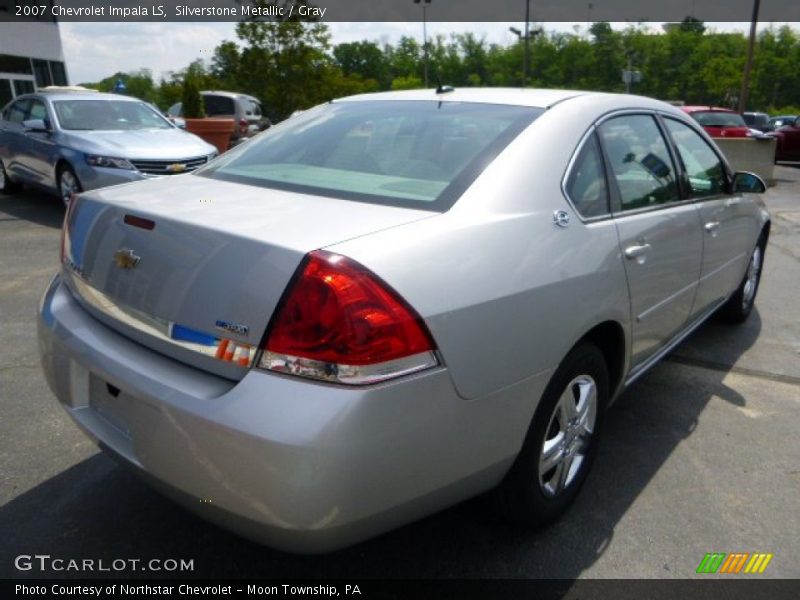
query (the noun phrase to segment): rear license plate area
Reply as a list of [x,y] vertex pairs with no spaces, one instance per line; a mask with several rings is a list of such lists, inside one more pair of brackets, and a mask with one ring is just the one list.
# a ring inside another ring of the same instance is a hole
[[111,384],[92,374],[89,383],[89,407],[97,414],[126,437],[130,439],[130,431],[129,426],[132,416],[131,398]]

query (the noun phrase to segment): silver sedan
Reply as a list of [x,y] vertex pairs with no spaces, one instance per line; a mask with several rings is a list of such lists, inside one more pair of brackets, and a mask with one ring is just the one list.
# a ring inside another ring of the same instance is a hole
[[307,111],[271,129],[194,173],[81,194],[69,207],[63,238],[61,269],[43,295],[38,320],[42,364],[52,390],[74,421],[103,448],[197,514],[256,540],[290,551],[321,552],[352,544],[490,489],[506,517],[534,526],[553,521],[573,502],[595,458],[607,408],[614,398],[713,313],[732,323],[745,321],[753,307],[771,225],[758,194],[766,188],[754,174],[735,173],[704,131],[681,111],[658,101],[634,96],[549,90],[466,89],[388,93],[347,98]]

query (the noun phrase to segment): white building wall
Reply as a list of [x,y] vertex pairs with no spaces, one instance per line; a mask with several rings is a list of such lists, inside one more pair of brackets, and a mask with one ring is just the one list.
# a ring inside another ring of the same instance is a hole
[[0,54],[6,54],[64,62],[64,56],[58,23],[54,22],[32,22],[18,21],[16,22],[0,22]]

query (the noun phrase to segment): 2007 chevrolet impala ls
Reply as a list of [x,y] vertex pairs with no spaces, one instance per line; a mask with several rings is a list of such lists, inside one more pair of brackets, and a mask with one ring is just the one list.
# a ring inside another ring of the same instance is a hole
[[43,295],[38,318],[42,363],[50,386],[69,414],[90,437],[172,497],[208,519],[274,547],[300,552],[323,552],[357,542],[490,489],[507,516],[533,526],[553,520],[574,500],[597,452],[607,404],[714,312],[733,323],[745,320],[753,307],[771,222],[758,195],[765,185],[756,175],[734,172],[701,127],[675,107],[643,97],[553,90],[441,89],[358,96],[332,102],[295,116],[193,173],[88,192],[72,199],[65,220],[60,271]]

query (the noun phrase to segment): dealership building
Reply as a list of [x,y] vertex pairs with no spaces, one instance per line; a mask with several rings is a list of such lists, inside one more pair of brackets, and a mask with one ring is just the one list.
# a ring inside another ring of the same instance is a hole
[[[10,0],[0,0],[0,108],[16,96],[50,85],[69,85],[58,22],[53,18],[27,19],[16,18],[16,4],[24,4]],[[48,6],[51,2],[43,1],[35,4]]]

